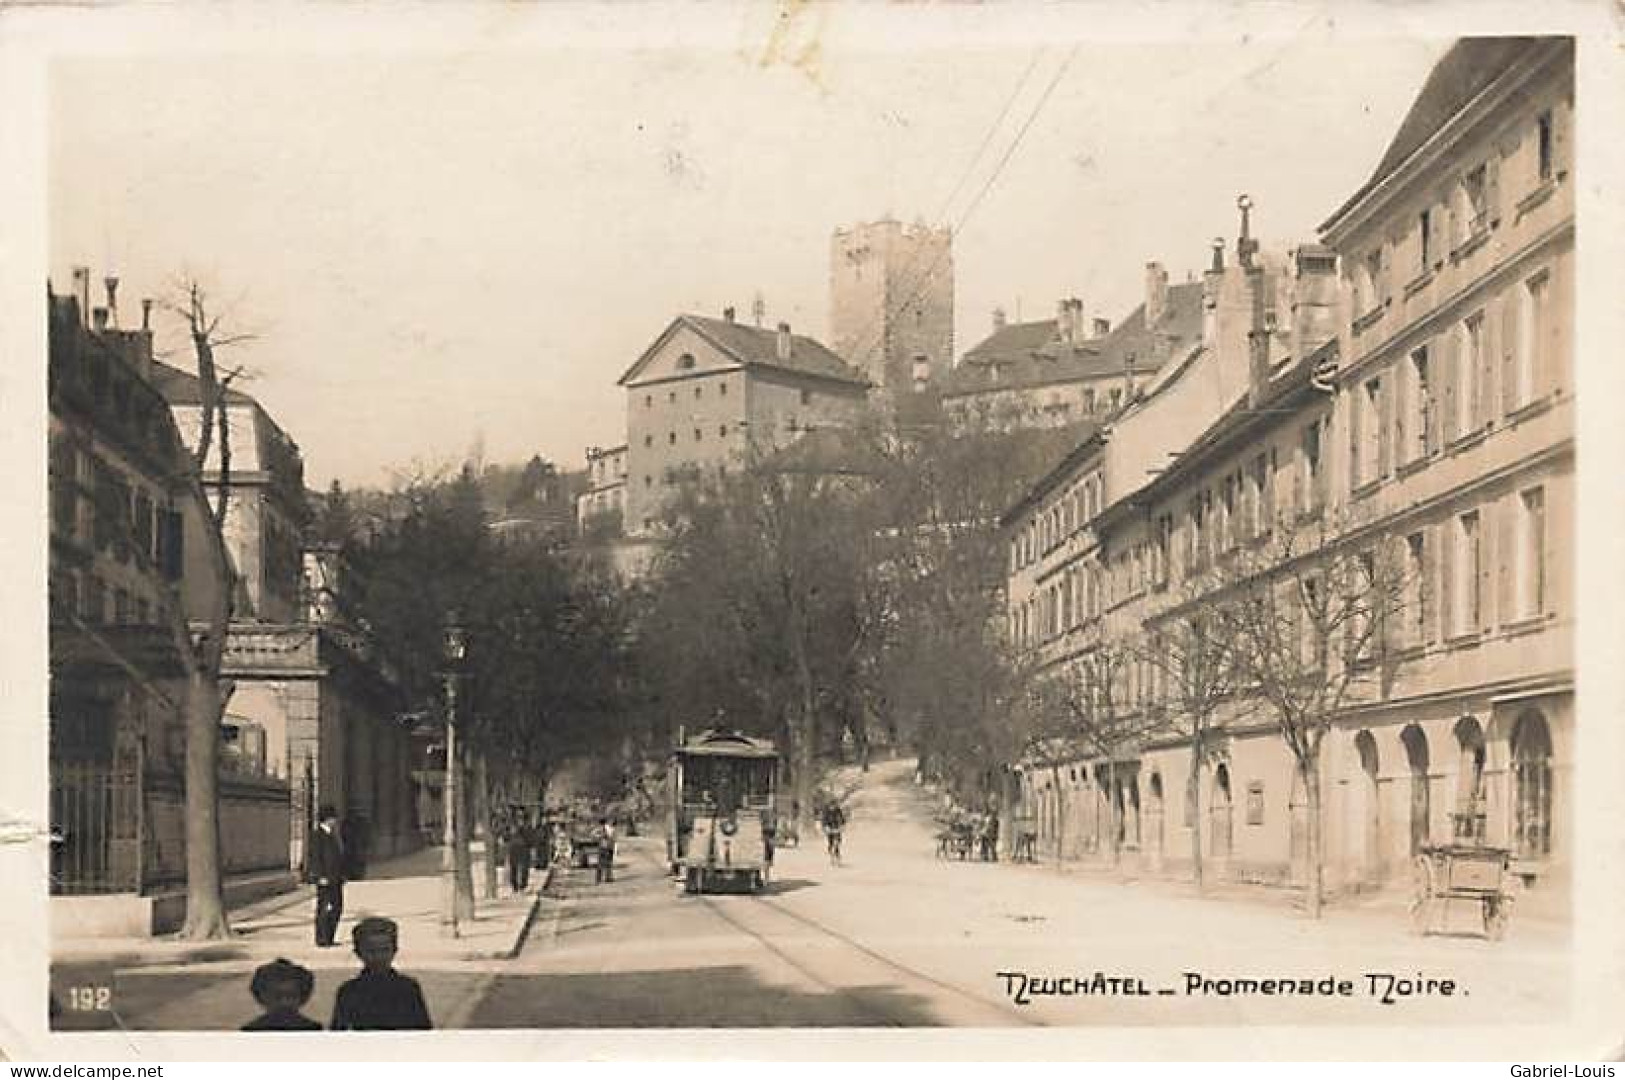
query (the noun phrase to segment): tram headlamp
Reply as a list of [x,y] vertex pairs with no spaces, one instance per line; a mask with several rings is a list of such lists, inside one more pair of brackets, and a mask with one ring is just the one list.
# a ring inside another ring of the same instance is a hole
[[720,828],[722,833],[726,836],[732,836],[738,831],[738,823],[736,817],[731,814],[721,822]]

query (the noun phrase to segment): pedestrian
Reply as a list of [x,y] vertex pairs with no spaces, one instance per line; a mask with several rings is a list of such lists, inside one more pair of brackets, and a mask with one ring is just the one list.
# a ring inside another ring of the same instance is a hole
[[514,893],[523,892],[527,888],[532,856],[530,835],[520,807],[510,808],[505,824],[504,835],[510,887]]
[[343,887],[345,880],[345,853],[338,832],[338,814],[332,806],[322,806],[318,815],[318,824],[312,835],[307,856],[308,877],[316,885],[315,940],[317,947],[330,947],[334,945],[336,932],[343,911]]
[[310,999],[314,986],[313,974],[309,969],[281,958],[256,968],[250,986],[250,991],[263,1010],[262,1015],[244,1024],[241,1030],[247,1032],[280,1031],[319,1031],[323,1028],[318,1022],[303,1015],[300,1010]]
[[329,1029],[336,1031],[349,1030],[429,1030],[432,1025],[420,985],[416,980],[395,970],[392,964],[398,949],[398,926],[392,919],[369,916],[357,923],[352,934],[355,953],[363,965],[362,971],[339,988]]
[[986,816],[982,838],[982,856],[984,861],[997,862],[998,856],[999,818],[997,812],[991,810]]
[[599,884],[613,882],[613,868],[616,838],[616,829],[613,821],[606,817],[601,819],[597,831],[598,851],[595,866],[595,882]]
[[831,801],[822,812],[822,824],[826,835],[827,851],[832,865],[840,865],[842,853],[842,839],[846,817],[845,813],[838,802]]

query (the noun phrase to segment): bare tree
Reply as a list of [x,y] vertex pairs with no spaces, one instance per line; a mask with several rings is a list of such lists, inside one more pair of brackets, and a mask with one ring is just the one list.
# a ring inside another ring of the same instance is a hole
[[[1049,670],[1035,673],[1030,684],[1026,760],[1048,768],[1056,791],[1060,791],[1062,764],[1099,758],[1106,771],[1108,834],[1113,866],[1120,860],[1122,824],[1117,801],[1119,760],[1139,746],[1147,731],[1146,714],[1127,700],[1123,687],[1134,654],[1118,642],[1097,641]],[[1057,861],[1061,856],[1066,825],[1065,801],[1060,799],[1055,844]]]
[[1272,715],[1280,735],[1292,754],[1307,802],[1307,909],[1312,918],[1320,915],[1324,899],[1321,753],[1325,737],[1358,687],[1379,677],[1383,639],[1408,590],[1403,559],[1390,538],[1365,532],[1349,521],[1324,515],[1311,522],[1278,526],[1265,544],[1244,551],[1232,570],[1236,586],[1215,606],[1219,629],[1233,642],[1238,674],[1245,687]]
[[[238,580],[224,537],[232,480],[232,434],[226,398],[232,382],[242,373],[240,368],[221,369],[216,351],[253,340],[253,334],[224,334],[219,314],[211,313],[208,296],[198,280],[184,280],[167,307],[184,319],[196,365],[200,418],[196,440],[181,482],[203,528],[204,556],[219,586],[205,610],[192,620],[176,584],[168,609],[170,631],[184,670],[186,751],[185,768],[187,909],[181,935],[194,940],[224,938],[231,933],[225,910],[220,844],[219,790],[220,724],[232,688],[222,682],[221,673]],[[212,486],[205,479],[211,467],[216,474]]]
[[[1186,584],[1175,603],[1146,621],[1146,632],[1129,647],[1135,657],[1149,666],[1158,684],[1148,725],[1154,731],[1178,737],[1189,746],[1190,756],[1186,792],[1200,791],[1202,773],[1215,749],[1215,741],[1220,733],[1220,710],[1234,697],[1237,686],[1237,659],[1232,638],[1224,631],[1223,622],[1206,603],[1215,582],[1206,578]],[[1200,826],[1191,828],[1192,876],[1199,892],[1204,886],[1204,870]]]

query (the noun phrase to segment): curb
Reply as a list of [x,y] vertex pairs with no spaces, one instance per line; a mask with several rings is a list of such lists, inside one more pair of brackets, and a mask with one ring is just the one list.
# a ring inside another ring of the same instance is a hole
[[542,900],[548,888],[554,883],[555,867],[550,864],[540,885],[537,889],[528,911],[521,924],[513,945],[503,953],[497,954],[497,958],[508,960],[516,959],[522,951],[539,912]]

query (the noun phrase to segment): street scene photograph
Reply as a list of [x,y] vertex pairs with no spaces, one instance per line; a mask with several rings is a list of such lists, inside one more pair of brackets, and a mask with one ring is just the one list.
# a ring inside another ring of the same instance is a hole
[[1567,1023],[1576,1002],[1576,482],[1576,38],[1570,36],[1302,36],[853,38],[838,6],[758,5],[660,45],[586,37],[470,51],[184,47],[58,54],[46,68],[44,310],[43,392],[48,641],[48,1029],[59,1034],[216,1032],[246,1061],[308,1044],[259,1032],[609,1030],[661,1029],[1484,1028]]

